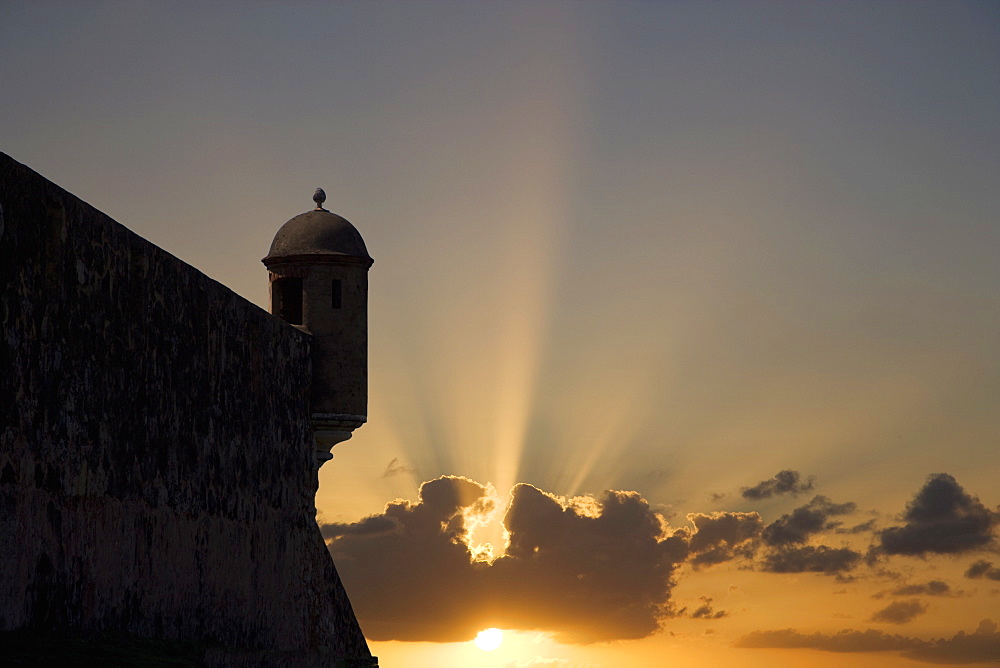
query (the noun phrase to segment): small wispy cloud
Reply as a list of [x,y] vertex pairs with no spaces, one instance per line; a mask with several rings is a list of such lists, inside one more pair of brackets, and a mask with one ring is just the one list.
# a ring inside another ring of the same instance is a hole
[[875,612],[869,620],[873,622],[897,624],[906,624],[927,611],[927,605],[918,599],[912,599],[904,601],[895,601],[891,603],[884,608]]
[[994,566],[993,562],[985,560],[980,560],[971,564],[965,572],[965,577],[972,579],[978,579],[983,578],[991,580],[1000,581],[1000,568]]
[[811,476],[803,481],[799,472],[792,470],[782,470],[770,479],[762,481],[755,486],[742,488],[741,493],[744,498],[752,500],[760,500],[779,495],[787,494],[796,495],[812,491],[815,478]]
[[395,457],[390,460],[386,466],[382,476],[384,478],[388,478],[404,474],[419,475],[416,469],[408,467],[400,463],[398,457]]

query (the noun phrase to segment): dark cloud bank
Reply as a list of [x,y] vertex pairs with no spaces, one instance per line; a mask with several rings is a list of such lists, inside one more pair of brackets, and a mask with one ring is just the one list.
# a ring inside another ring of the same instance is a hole
[[[584,643],[645,637],[658,631],[666,618],[682,614],[703,620],[725,617],[704,596],[693,610],[674,608],[670,596],[682,564],[696,570],[735,560],[743,567],[778,573],[814,573],[846,578],[865,561],[862,554],[848,547],[819,544],[828,536],[873,531],[871,522],[845,529],[842,520],[857,511],[854,502],[836,503],[821,494],[767,525],[756,512],[716,512],[687,514],[688,526],[673,528],[637,492],[607,491],[599,497],[558,498],[526,483],[514,486],[507,508],[497,509],[486,487],[466,478],[446,476],[422,484],[417,501],[397,500],[387,505],[384,512],[353,523],[326,524],[321,527],[369,639],[451,642],[468,640],[485,627],[548,631],[561,642]],[[903,525],[872,533],[878,560],[895,554],[956,553],[989,547],[997,517],[944,473],[932,476],[907,507]],[[925,641],[872,631],[806,636],[793,631],[759,631],[740,640],[741,647],[809,646],[834,651],[904,651],[921,660],[958,649],[971,656],[998,639],[994,628],[938,641]],[[475,523],[501,509],[509,539],[505,554],[491,562],[475,559],[468,533]],[[814,484],[794,471],[782,471],[772,479],[742,491],[746,499],[810,491]],[[906,623],[927,609],[919,599],[893,602],[872,617],[875,623]],[[947,584],[933,582],[902,587],[892,595],[948,595]],[[993,578],[993,563],[982,561],[971,565],[966,576]]]
[[833,634],[804,634],[792,629],[760,631],[746,635],[736,642],[736,647],[749,648],[787,648],[810,649],[834,652],[899,652],[907,658],[930,663],[954,665],[972,663],[988,663],[1000,661],[1000,634],[997,630],[997,624],[990,620],[982,620],[975,632],[969,633],[961,631],[949,638],[926,640],[893,634],[871,629],[864,631],[846,630]]

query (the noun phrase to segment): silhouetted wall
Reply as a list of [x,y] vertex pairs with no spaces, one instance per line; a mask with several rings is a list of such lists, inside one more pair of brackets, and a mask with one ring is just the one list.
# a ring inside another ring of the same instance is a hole
[[275,318],[7,156],[0,153],[0,566],[0,630],[32,628],[47,632],[117,630],[141,636],[213,641],[224,645],[296,652],[328,646],[330,656],[371,656],[315,522],[313,506],[317,483],[309,418],[310,336]]

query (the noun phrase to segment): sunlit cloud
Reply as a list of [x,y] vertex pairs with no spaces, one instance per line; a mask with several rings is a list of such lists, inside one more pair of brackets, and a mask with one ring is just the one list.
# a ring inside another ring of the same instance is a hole
[[580,643],[647,636],[658,630],[661,620],[670,613],[669,596],[675,566],[686,558],[688,529],[665,530],[664,522],[636,492],[607,492],[600,497],[559,498],[525,484],[515,486],[503,521],[510,538],[505,554],[491,561],[471,541],[471,527],[495,511],[491,488],[464,478],[444,477],[422,484],[417,503],[400,500],[387,505],[385,512],[350,524],[332,523],[321,526],[325,536],[331,539],[330,550],[350,590],[354,606],[370,639],[432,640],[442,642],[472,639],[482,628],[541,630],[553,633],[558,640]]
[[[687,523],[678,527],[637,492],[607,490],[599,495],[560,496],[521,482],[503,496],[492,485],[457,476],[444,476],[421,484],[416,503],[398,498],[381,512],[350,523],[323,523],[321,528],[367,636],[376,641],[397,640],[443,642],[469,641],[488,628],[550,634],[553,643],[580,644],[650,637],[676,623],[711,620],[729,623],[752,601],[744,597],[739,608],[715,602],[735,589],[687,593],[681,601],[674,600],[674,589],[687,579],[736,570],[800,577],[834,577],[840,581],[897,583],[865,600],[893,597],[880,608],[864,613],[871,623],[904,625],[924,616],[930,606],[918,597],[933,596],[939,601],[966,595],[938,579],[906,583],[849,545],[825,545],[827,537],[874,540],[878,534],[837,533],[846,518],[859,511],[855,502],[834,502],[821,494],[766,523],[757,511],[718,511],[686,514]],[[816,647],[879,647],[862,651],[928,650],[923,642],[871,632],[852,632],[835,640],[819,637]],[[745,637],[741,647],[782,639],[765,631]],[[969,568],[970,577],[989,577],[993,563],[981,560]],[[973,506],[972,497],[952,486],[961,507]],[[789,642],[807,642],[793,632]],[[926,487],[915,498],[926,500]]]
[[466,478],[449,477],[423,483],[417,503],[399,499],[387,505],[384,512],[353,523],[331,523],[320,526],[324,535],[332,539],[331,552],[342,576],[350,579],[355,610],[366,622],[366,636],[372,639],[459,641],[470,640],[482,629],[493,625],[486,623],[484,597],[477,573],[485,565],[471,558],[465,517],[490,510],[489,489]]
[[479,632],[473,642],[480,649],[488,652],[496,650],[502,644],[503,638],[502,630],[495,628],[491,628]]

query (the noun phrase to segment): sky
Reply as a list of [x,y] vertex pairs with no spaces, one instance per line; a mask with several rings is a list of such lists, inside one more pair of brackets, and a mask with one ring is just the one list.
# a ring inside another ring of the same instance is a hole
[[[268,278],[260,262],[280,224],[311,207],[315,187],[327,190],[326,207],[355,223],[376,262],[370,272],[369,420],[320,472],[318,520],[370,644],[383,666],[550,667],[984,665],[1000,661],[1000,73],[1000,5],[994,2],[439,2],[0,2],[0,149],[263,308]],[[487,653],[471,641],[487,627],[503,630],[501,647]]]

